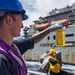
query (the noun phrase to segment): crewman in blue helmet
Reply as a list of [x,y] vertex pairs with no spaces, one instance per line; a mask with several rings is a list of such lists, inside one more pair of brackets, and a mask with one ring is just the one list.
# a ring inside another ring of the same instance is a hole
[[[22,6],[22,5],[19,0],[0,0],[0,75],[27,75],[27,71],[25,63],[22,58],[21,55],[22,54],[29,49],[32,49],[33,48],[35,43],[37,43],[42,40],[45,36],[51,32],[57,30],[55,29],[59,29],[63,28],[63,25],[59,24],[54,24],[56,25],[51,26],[48,28],[42,31],[37,34],[35,34],[31,37],[27,37],[29,38],[19,40],[13,41],[13,38],[16,37],[20,36],[20,32],[21,28],[23,28],[22,20],[23,22],[23,20],[27,20],[28,18],[28,16],[27,16],[25,11]],[[18,47],[19,51],[17,51],[17,49]],[[17,47],[17,48],[16,49],[15,44]]]

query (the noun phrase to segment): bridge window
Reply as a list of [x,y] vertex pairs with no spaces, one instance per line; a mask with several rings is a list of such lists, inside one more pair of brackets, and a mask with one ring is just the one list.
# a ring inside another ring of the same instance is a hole
[[50,36],[49,37],[48,35],[47,40],[50,40]]
[[75,35],[73,34],[67,34],[64,36],[69,37],[73,37]]
[[54,34],[53,39],[54,41],[56,38]]

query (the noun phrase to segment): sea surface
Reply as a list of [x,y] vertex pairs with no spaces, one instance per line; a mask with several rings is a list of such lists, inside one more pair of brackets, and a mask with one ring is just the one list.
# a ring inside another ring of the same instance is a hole
[[27,69],[34,71],[42,72],[42,70],[40,68],[41,63],[40,62],[30,61],[25,61],[25,62]]
[[[40,68],[41,63],[40,62],[30,61],[25,61],[27,69],[33,71],[37,71],[43,73],[44,73]],[[75,74],[75,65],[69,65],[65,64],[67,65],[63,64],[62,65],[61,69],[70,73],[71,73]]]

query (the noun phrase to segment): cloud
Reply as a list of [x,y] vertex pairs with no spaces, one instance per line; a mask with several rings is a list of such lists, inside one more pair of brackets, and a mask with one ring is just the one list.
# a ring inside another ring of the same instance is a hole
[[47,15],[47,13],[48,13],[53,9],[57,8],[58,9],[66,7],[68,5],[72,5],[72,3],[75,3],[75,0],[20,0],[23,5],[24,9],[26,10],[27,14],[29,17],[29,19],[25,21],[23,21],[23,22],[25,26],[28,26],[34,23],[32,21],[38,20],[37,19],[41,16]]

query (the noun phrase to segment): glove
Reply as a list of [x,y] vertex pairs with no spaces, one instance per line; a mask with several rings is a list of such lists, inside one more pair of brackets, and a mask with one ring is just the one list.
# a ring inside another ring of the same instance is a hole
[[63,25],[61,23],[57,23],[49,27],[50,31],[51,32],[52,32],[58,29],[63,29]]

